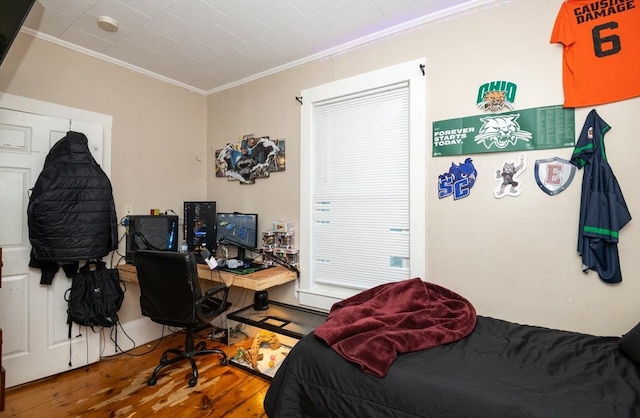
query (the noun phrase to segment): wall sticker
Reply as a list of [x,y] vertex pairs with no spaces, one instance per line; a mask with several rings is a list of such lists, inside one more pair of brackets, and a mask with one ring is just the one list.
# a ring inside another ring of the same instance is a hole
[[520,195],[521,191],[521,184],[516,180],[526,168],[525,154],[520,154],[519,161],[505,161],[501,169],[496,170],[496,179],[500,180],[500,183],[494,191],[494,196],[497,198],[501,198],[505,196],[512,196],[514,197]]
[[577,168],[567,160],[557,157],[535,160],[534,175],[536,182],[542,191],[552,196],[558,194],[568,188],[574,177]]
[[438,176],[438,197],[442,199],[449,196],[453,196],[454,201],[468,196],[477,178],[477,171],[474,166],[471,158],[466,158],[464,162],[457,165],[453,162],[448,171]]
[[487,111],[500,111],[505,107],[511,110],[514,110],[513,102],[514,104],[517,87],[515,83],[501,80],[487,83],[484,84],[479,87],[476,102],[479,109]]

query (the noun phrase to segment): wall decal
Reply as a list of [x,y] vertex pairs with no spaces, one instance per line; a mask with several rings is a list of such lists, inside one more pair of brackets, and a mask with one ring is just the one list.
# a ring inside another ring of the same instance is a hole
[[578,168],[567,160],[557,157],[552,158],[536,160],[535,164],[534,175],[536,182],[542,191],[552,196],[558,194],[566,189],[571,183]]
[[575,143],[575,113],[573,108],[564,108],[559,105],[486,115],[480,115],[432,122],[433,139],[432,156],[436,157],[441,156],[460,155],[497,152],[505,152],[574,147]]
[[493,193],[496,198],[501,198],[506,195],[515,197],[521,194],[521,184],[516,180],[526,168],[525,154],[520,154],[519,162],[511,161],[512,162],[505,161],[501,169],[496,170],[496,179],[501,181]]
[[514,104],[517,86],[514,82],[503,81],[501,80],[483,84],[479,87],[476,102],[479,109],[487,111],[497,111],[501,110],[505,107],[511,110],[514,110],[513,102]]
[[271,140],[268,136],[264,136],[256,138],[254,134],[243,135],[241,142],[229,143],[223,149],[217,150],[215,154],[216,170],[216,177],[226,177],[230,180],[238,180],[242,184],[254,184],[256,178],[262,178],[269,177],[271,172],[285,171],[286,166],[285,143],[284,139]]
[[438,197],[442,199],[449,196],[453,196],[454,200],[457,200],[468,196],[477,178],[477,171],[474,166],[471,158],[466,158],[464,163],[458,164],[452,163],[449,171],[444,173],[438,177]]

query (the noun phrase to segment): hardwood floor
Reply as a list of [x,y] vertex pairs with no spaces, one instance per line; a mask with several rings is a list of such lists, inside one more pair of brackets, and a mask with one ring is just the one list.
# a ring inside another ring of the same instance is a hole
[[[198,384],[194,388],[187,387],[191,369],[188,360],[162,370],[155,386],[149,387],[146,382],[157,364],[163,351],[171,347],[181,348],[184,343],[184,333],[175,333],[163,338],[153,351],[148,352],[156,346],[156,342],[148,343],[129,352],[102,359],[98,363],[6,390],[5,410],[0,413],[0,417],[169,417],[216,417],[235,418],[266,417],[262,404],[266,392],[269,386],[269,381],[232,366],[221,366],[216,355],[204,355],[196,358],[199,374]],[[208,348],[218,347],[226,350],[228,346],[207,339]],[[203,338],[197,337],[196,343]]]

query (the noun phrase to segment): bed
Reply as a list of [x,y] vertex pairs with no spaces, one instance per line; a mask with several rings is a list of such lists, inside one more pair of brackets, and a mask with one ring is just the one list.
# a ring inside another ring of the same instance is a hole
[[363,366],[346,358],[314,333],[305,336],[293,348],[274,377],[265,398],[264,407],[269,418],[318,417],[413,417],[462,418],[466,417],[491,418],[513,417],[604,418],[640,417],[640,324],[622,339],[618,337],[601,337],[573,332],[523,325],[475,314],[472,331],[454,341],[411,352],[399,352],[382,376],[364,370]]

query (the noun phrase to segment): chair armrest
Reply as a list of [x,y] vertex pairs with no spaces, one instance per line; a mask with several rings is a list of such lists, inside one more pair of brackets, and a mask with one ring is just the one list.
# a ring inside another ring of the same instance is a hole
[[225,300],[228,293],[229,287],[224,284],[219,284],[206,290],[205,294],[203,295],[202,299],[204,299],[215,294],[226,290],[225,295]]
[[228,309],[232,304],[227,300],[229,289],[226,285],[222,284],[215,287],[208,289],[205,293],[196,303],[196,313],[199,318],[205,322],[209,322],[213,318],[219,315]]

